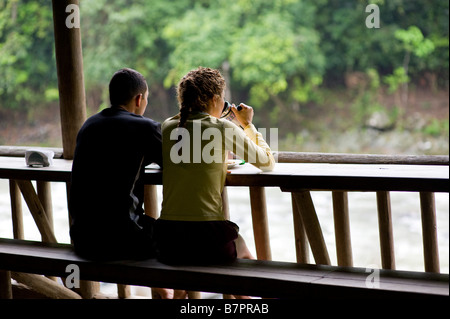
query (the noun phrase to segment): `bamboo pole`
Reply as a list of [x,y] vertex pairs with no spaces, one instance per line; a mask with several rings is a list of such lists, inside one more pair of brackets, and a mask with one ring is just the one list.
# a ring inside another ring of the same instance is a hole
[[9,180],[10,189],[11,207],[12,217],[13,231],[13,235],[15,239],[24,239],[23,217],[22,208],[22,200],[20,194],[20,190],[15,180]]
[[344,266],[353,267],[352,249],[350,230],[349,214],[348,205],[348,193],[344,191],[333,191],[332,193],[335,234],[336,241],[337,261],[339,266]]
[[270,238],[269,233],[267,213],[265,190],[263,187],[250,187],[250,195],[253,227],[255,243],[257,258],[261,260],[271,260],[272,258],[270,243]]
[[391,212],[390,193],[386,191],[376,191],[378,212],[379,232],[381,254],[382,264],[382,269],[390,269],[395,270],[396,266],[395,265],[394,242],[393,233]]
[[74,5],[79,9],[79,0],[52,0],[54,28],[56,61],[60,104],[60,111],[63,147],[63,155],[65,159],[72,159],[74,154],[77,133],[86,119],[86,103],[84,82],[82,49],[80,28],[67,26],[66,23],[69,13],[65,12],[68,5]]
[[331,265],[330,259],[323,235],[310,193],[309,191],[300,191],[298,192],[293,192],[292,195],[296,203],[301,220],[302,219],[304,227],[310,243],[311,248],[316,264]]
[[420,195],[421,215],[422,221],[423,250],[424,254],[425,272],[431,272],[438,273],[440,272],[439,255],[438,246],[437,231],[436,214],[435,201],[435,197],[434,193],[428,192],[421,192]]
[[296,258],[298,263],[309,263],[309,254],[308,239],[305,230],[303,222],[301,218],[299,209],[294,198],[293,193],[291,193],[292,204],[293,214],[294,236],[295,236]]
[[50,298],[55,299],[81,299],[80,295],[65,287],[43,276],[33,274],[19,273],[15,272],[11,272],[11,277],[15,280],[19,282],[24,284],[32,289],[37,291]]

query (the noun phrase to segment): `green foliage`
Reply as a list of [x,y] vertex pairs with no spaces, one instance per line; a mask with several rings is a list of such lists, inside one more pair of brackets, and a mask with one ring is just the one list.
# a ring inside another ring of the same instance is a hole
[[405,71],[404,67],[399,67],[394,70],[393,74],[389,75],[384,78],[384,82],[388,85],[388,89],[389,93],[393,93],[397,91],[402,84],[407,83],[409,82],[409,78]]
[[51,2],[44,0],[34,1],[0,0],[0,108],[27,108],[39,104],[47,102],[45,96],[40,93],[49,88],[57,88],[55,60],[53,54],[54,43],[53,32],[53,23],[51,11]]
[[432,52],[434,51],[434,44],[431,40],[425,39],[420,29],[415,26],[411,26],[406,30],[400,29],[395,32],[395,37],[400,40],[401,40],[406,51],[414,53],[417,56],[421,58],[428,56]]
[[427,134],[433,136],[448,136],[449,132],[449,120],[447,119],[441,120],[437,119],[433,119],[429,124],[425,126],[423,130],[425,134]]

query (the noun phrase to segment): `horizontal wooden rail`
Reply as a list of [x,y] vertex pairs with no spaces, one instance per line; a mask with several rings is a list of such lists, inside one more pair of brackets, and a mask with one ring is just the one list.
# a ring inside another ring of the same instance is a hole
[[23,157],[25,156],[25,152],[30,149],[40,149],[52,151],[54,152],[54,158],[63,158],[63,152],[62,148],[47,147],[25,146],[0,146],[0,156],[19,157]]
[[388,155],[366,154],[325,153],[290,152],[289,152],[275,152],[274,154],[278,159],[278,163],[322,163],[345,164],[392,164],[415,165],[449,165],[449,156],[445,155]]
[[[326,153],[308,152],[294,152],[280,151],[274,153],[279,163],[329,163],[352,164],[382,164],[425,165],[449,165],[449,155],[391,155],[369,154]],[[0,146],[0,156],[24,157],[26,150],[33,148],[39,148],[53,151],[55,153],[54,158],[63,158],[63,152],[62,148],[43,147],[23,146]]]

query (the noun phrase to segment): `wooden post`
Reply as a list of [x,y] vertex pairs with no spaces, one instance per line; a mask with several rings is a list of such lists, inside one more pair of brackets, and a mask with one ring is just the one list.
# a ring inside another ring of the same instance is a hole
[[425,268],[425,272],[430,272],[439,273],[440,271],[439,256],[437,234],[436,212],[435,203],[435,197],[434,193],[428,192],[420,192],[420,201],[421,209],[423,245]]
[[41,234],[43,241],[51,243],[56,243],[57,241],[46,214],[30,180],[15,180],[18,185],[27,204],[30,211]]
[[222,209],[224,217],[226,220],[230,220],[229,204],[228,199],[228,195],[227,188],[226,185],[223,189],[222,194]]
[[37,190],[37,194],[40,201],[43,207],[50,225],[50,229],[54,232],[53,213],[52,201],[51,188],[51,183],[46,181],[36,181]]
[[118,291],[118,297],[121,299],[127,299],[131,297],[131,288],[129,285],[119,284],[117,285]]
[[291,195],[292,200],[293,218],[294,232],[295,240],[296,254],[296,258],[298,263],[309,263],[310,258],[309,257],[309,252],[308,241],[305,230],[303,222],[301,218],[300,212],[292,192]]
[[[55,42],[56,63],[57,69],[60,104],[60,111],[62,135],[63,147],[63,157],[66,159],[73,159],[77,133],[86,119],[86,103],[84,82],[81,37],[80,26],[66,25],[66,20],[71,13],[75,19],[79,18],[79,0],[52,0]],[[77,12],[70,10],[66,11],[69,5],[73,5]]]
[[346,266],[351,267],[353,266],[352,251],[350,229],[349,215],[348,206],[348,193],[344,191],[332,191],[333,206],[333,210],[336,242],[337,260],[339,266]]
[[316,264],[331,265],[330,259],[323,235],[310,193],[309,191],[300,191],[298,192],[293,192],[292,195],[295,201],[307,235]]
[[6,270],[0,270],[0,300],[5,299],[12,299],[13,297],[12,291],[11,276],[11,272]]
[[13,231],[13,235],[15,239],[24,239],[23,217],[22,208],[22,201],[19,188],[15,180],[9,180],[10,190],[11,207],[12,217]]
[[145,185],[144,188],[144,206],[145,214],[153,218],[157,219],[159,216],[158,202],[157,195],[157,186],[155,185]]
[[272,260],[269,232],[267,213],[265,191],[264,187],[250,187],[250,195],[253,227],[255,243],[257,258],[261,260]]
[[195,291],[189,291],[187,293],[188,295],[188,299],[202,299],[202,296],[201,292]]
[[[158,206],[157,199],[157,186],[155,185],[145,185],[144,188],[144,208],[145,214],[153,218],[157,219],[159,216]],[[157,291],[151,288],[152,299],[161,299]],[[126,285],[118,285],[119,293],[119,298],[120,296],[120,291],[125,289],[129,290]]]
[[390,269],[395,270],[394,237],[393,239],[392,221],[391,212],[390,193],[386,191],[379,191],[376,193],[377,199],[378,215],[380,244],[382,264],[382,269]]

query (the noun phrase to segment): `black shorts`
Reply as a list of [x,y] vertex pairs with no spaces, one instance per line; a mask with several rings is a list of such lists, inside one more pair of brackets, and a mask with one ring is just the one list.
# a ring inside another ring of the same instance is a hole
[[155,223],[155,239],[158,253],[157,257],[159,261],[169,264],[183,264],[187,265],[225,263],[230,262],[236,259],[237,255],[235,240],[238,236],[239,228],[236,224],[230,221],[175,221],[158,219]]
[[155,219],[146,215],[141,215],[137,225],[130,221],[123,222],[122,224],[112,223],[106,220],[102,222],[88,224],[81,227],[76,227],[77,225],[72,225],[70,232],[74,245],[75,252],[80,256],[87,259],[103,261],[110,260],[121,260],[126,259],[141,260],[156,257],[156,249],[153,235]]

